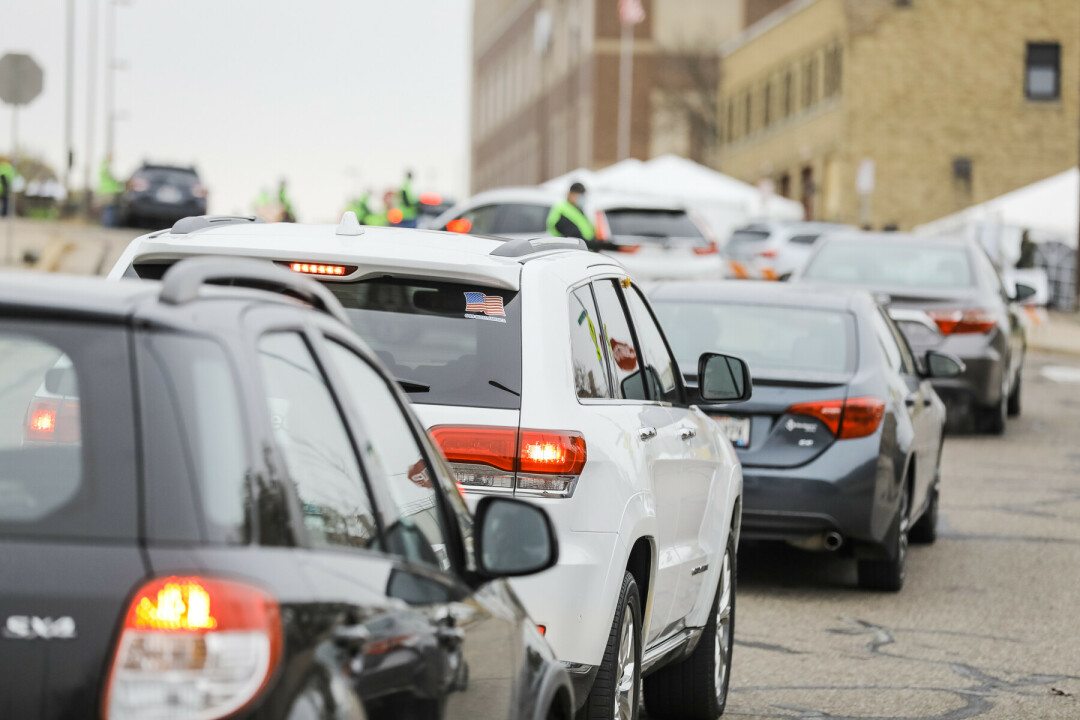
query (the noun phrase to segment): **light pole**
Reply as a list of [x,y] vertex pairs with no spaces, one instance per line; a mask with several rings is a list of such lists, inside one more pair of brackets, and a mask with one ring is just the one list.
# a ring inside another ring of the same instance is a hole
[[74,50],[75,38],[74,9],[74,0],[66,0],[66,66],[65,89],[65,115],[64,132],[65,154],[64,185],[65,196],[64,207],[68,207],[73,161],[73,124],[75,63]]
[[119,118],[115,108],[115,72],[125,67],[116,58],[116,10],[118,6],[131,4],[129,0],[109,0],[109,5],[105,31],[106,35],[105,42],[107,47],[106,88],[106,124],[105,157],[112,159],[114,153],[116,124]]
[[94,153],[93,151],[95,120],[97,53],[97,18],[98,0],[89,0],[87,79],[87,118],[86,145],[84,153],[84,210],[87,216],[91,214],[93,197],[93,191],[91,180]]

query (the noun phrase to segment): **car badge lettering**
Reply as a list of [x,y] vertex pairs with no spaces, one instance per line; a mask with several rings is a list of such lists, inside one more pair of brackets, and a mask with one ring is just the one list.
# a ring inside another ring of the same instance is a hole
[[20,615],[15,615],[7,617],[2,633],[4,638],[28,640],[41,639],[47,640],[51,639],[66,640],[77,638],[75,620],[69,616],[62,616],[58,618]]
[[815,423],[799,422],[789,418],[783,427],[789,432],[793,432],[797,430],[809,433],[816,433],[818,427]]

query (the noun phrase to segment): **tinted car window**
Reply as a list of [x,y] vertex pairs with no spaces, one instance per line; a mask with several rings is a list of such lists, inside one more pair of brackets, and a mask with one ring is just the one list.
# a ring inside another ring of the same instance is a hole
[[154,184],[164,184],[185,187],[193,186],[198,183],[198,176],[189,171],[158,168],[156,169],[146,169],[138,171],[135,175],[137,177],[142,177]]
[[902,239],[894,243],[853,239],[831,240],[815,254],[804,272],[804,278],[830,282],[888,287],[923,288],[967,288],[976,285],[968,251],[961,246]]
[[789,240],[789,243],[803,245],[811,245],[821,236],[818,234],[801,234],[792,236]]
[[[143,416],[148,526],[150,536],[160,540],[203,540],[231,543],[246,543],[250,534],[246,511],[250,498],[247,476],[245,420],[236,390],[237,381],[223,349],[211,340],[173,334],[145,333],[139,343],[141,395],[144,399]],[[191,533],[200,526],[207,537],[191,537]],[[193,521],[196,505],[203,522]]]
[[471,225],[469,232],[477,234],[492,234],[494,230],[496,216],[498,207],[494,205],[487,205],[471,209],[463,213],[460,217],[469,221]]
[[665,238],[692,238],[705,240],[703,234],[684,210],[620,209],[606,209],[606,217],[613,236],[631,236]]
[[880,346],[888,365],[898,372],[902,372],[903,364],[902,353],[895,337],[881,313],[876,312],[871,315],[871,321]]
[[614,280],[601,280],[593,284],[601,322],[612,362],[613,381],[616,397],[637,400],[648,400],[640,370],[639,357],[621,299]]
[[546,234],[546,222],[551,206],[531,204],[507,204],[501,206],[491,232],[497,235],[514,234],[533,234],[542,235]]
[[796,376],[849,375],[854,369],[854,325],[852,316],[844,312],[793,307],[756,305],[714,301],[658,300],[654,305],[678,361],[687,374],[696,375],[699,356],[705,352],[721,352],[735,355],[748,363],[756,376]]
[[355,329],[368,343],[415,403],[518,409],[520,405],[521,379],[521,336],[520,301],[516,292],[480,286],[419,280],[381,278],[355,283],[326,283],[345,307]]
[[666,346],[663,336],[642,298],[639,290],[635,286],[624,293],[633,318],[639,344],[644,360],[651,399],[666,402],[677,403],[681,401],[678,379],[678,369]]
[[590,289],[586,286],[573,291],[569,297],[569,319],[571,351],[576,394],[580,398],[603,398],[610,397],[609,379],[607,372],[597,312]]
[[359,415],[364,435],[360,450],[366,467],[386,493],[389,503],[381,502],[385,549],[411,561],[427,563],[445,570],[450,570],[443,517],[437,495],[437,482],[411,427],[393,393],[381,377],[367,362],[336,342],[327,345],[330,358],[338,370],[345,391]]
[[897,348],[900,354],[900,368],[903,373],[909,375],[915,375],[917,371],[914,357],[911,352],[907,341],[904,337],[897,324],[892,320],[884,309],[879,308],[878,312],[894,340]]
[[136,452],[127,332],[117,328],[36,321],[32,322],[0,321],[0,537],[48,537],[70,539],[133,539],[136,535]]
[[274,436],[299,499],[308,535],[314,545],[359,548],[369,547],[377,537],[377,527],[370,499],[345,427],[325,381],[300,335],[291,332],[266,335],[258,344],[259,359]]
[[767,240],[770,236],[770,232],[761,230],[737,230],[731,236],[730,241],[735,243],[746,242],[757,242]]

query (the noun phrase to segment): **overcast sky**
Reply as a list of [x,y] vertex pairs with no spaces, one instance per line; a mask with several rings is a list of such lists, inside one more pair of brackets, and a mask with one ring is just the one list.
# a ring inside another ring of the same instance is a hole
[[[274,188],[282,176],[288,178],[300,221],[333,221],[350,195],[367,186],[378,193],[399,183],[406,167],[414,168],[419,190],[436,190],[462,197],[467,190],[470,27],[471,0],[129,0],[115,9],[117,58],[127,66],[116,74],[116,106],[123,117],[117,125],[114,170],[123,179],[144,160],[196,165],[210,192],[211,213],[247,212],[260,187]],[[0,52],[29,52],[45,70],[45,89],[38,99],[20,111],[20,147],[43,157],[60,171],[64,150],[65,0],[0,0]],[[90,0],[76,0],[75,147],[77,185],[81,183],[86,146],[87,36]],[[99,34],[99,68],[94,173],[104,151],[104,32]],[[10,146],[11,110],[0,105],[0,153]],[[113,0],[98,0],[101,28]]]

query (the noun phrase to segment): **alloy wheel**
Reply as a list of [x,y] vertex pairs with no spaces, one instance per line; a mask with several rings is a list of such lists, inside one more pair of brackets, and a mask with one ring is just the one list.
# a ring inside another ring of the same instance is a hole
[[730,657],[732,640],[731,623],[732,594],[730,551],[726,551],[723,560],[720,576],[720,590],[716,610],[714,645],[715,686],[718,702],[723,706],[726,693],[726,682],[729,669],[728,661]]
[[634,716],[635,705],[638,699],[637,686],[637,655],[633,616],[631,607],[627,606],[624,611],[621,627],[619,633],[620,639],[617,660],[618,681],[616,685],[614,715],[614,720],[631,720]]

